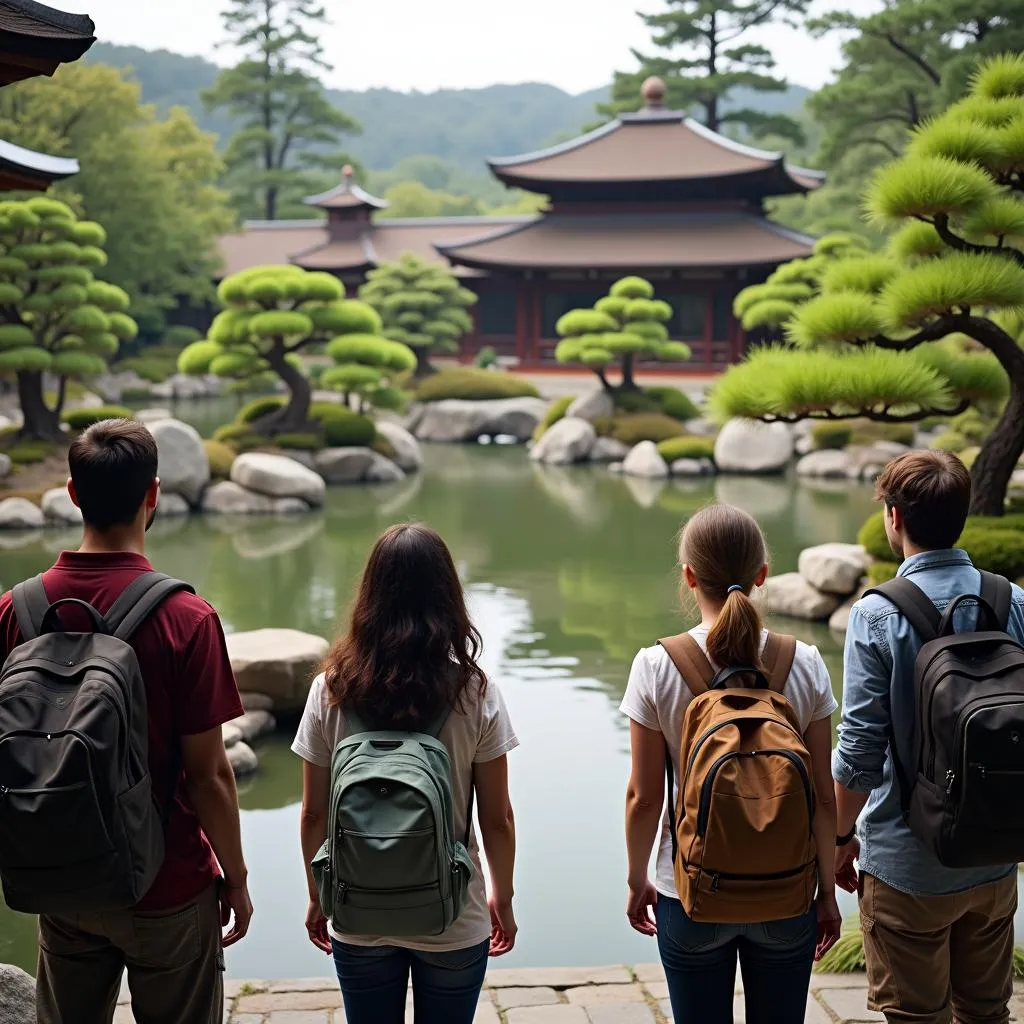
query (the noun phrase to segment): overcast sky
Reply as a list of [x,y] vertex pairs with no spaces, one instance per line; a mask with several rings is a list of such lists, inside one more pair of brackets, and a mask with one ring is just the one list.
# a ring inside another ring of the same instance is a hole
[[[644,47],[649,38],[635,10],[661,10],[663,0],[434,0],[325,0],[332,22],[323,35],[328,56],[336,68],[327,77],[328,84],[353,90],[380,87],[420,91],[534,81],[551,83],[575,93],[607,84],[612,70],[630,67],[629,47]],[[100,40],[202,55],[221,63],[231,61],[230,50],[216,45],[222,37],[218,0],[50,0],[62,9],[92,15]],[[758,40],[773,48],[781,72],[793,82],[814,88],[827,81],[839,58],[838,40],[813,41],[803,32],[773,26],[761,32]],[[879,6],[879,0],[814,0],[818,10],[840,7],[865,13]]]

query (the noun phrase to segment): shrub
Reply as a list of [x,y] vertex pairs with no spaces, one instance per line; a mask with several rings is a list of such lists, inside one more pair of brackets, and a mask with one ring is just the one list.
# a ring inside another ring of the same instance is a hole
[[935,449],[939,449],[955,453],[959,453],[969,447],[969,442],[963,435],[951,429],[946,429],[931,442],[930,448]]
[[677,459],[699,459],[704,458],[713,459],[715,446],[715,439],[710,437],[685,435],[687,436],[672,437],[660,442],[657,446],[659,453],[666,462],[670,464]]
[[835,944],[815,966],[815,971],[832,974],[849,974],[863,972],[866,968],[862,931],[859,922],[855,920],[851,922],[844,922],[840,937]]
[[970,556],[977,568],[1015,579],[1024,575],[1024,532],[1018,526],[1008,525],[1003,518],[987,519],[972,517],[968,522],[958,543]]
[[491,346],[484,346],[479,350],[474,359],[474,365],[479,368],[483,369],[487,369],[497,364],[497,354],[495,349]]
[[152,397],[152,393],[150,389],[138,387],[130,387],[122,390],[121,395],[122,400],[128,402],[144,402],[149,401]]
[[239,451],[249,450],[266,442],[267,440],[253,431],[247,424],[232,423],[221,426],[214,431],[213,440],[230,445]]
[[538,390],[528,381],[512,374],[470,367],[462,367],[439,372],[423,380],[416,389],[415,396],[420,402],[433,402],[447,399],[490,400],[517,397],[538,397]]
[[274,437],[271,442],[277,447],[288,450],[307,451],[317,451],[323,447],[323,440],[315,433],[283,433]]
[[376,429],[372,420],[340,405],[329,403],[313,403],[310,410],[310,416],[313,421],[319,424],[323,432],[324,445],[328,447],[371,446],[376,435]]
[[236,423],[243,424],[250,424],[272,412],[284,407],[286,401],[284,397],[275,395],[259,397],[249,402],[240,409],[236,416]]
[[898,563],[891,561],[874,561],[868,567],[867,572],[868,580],[872,586],[877,586],[890,580],[895,578],[899,567]]
[[632,446],[648,439],[656,443],[685,434],[685,428],[681,422],[658,412],[652,413],[637,413],[613,418],[609,432],[610,436],[626,445]]
[[824,421],[813,424],[811,435],[815,449],[843,449],[849,444],[853,433],[853,426],[847,422],[838,422]]
[[64,422],[73,430],[83,430],[103,420],[118,419],[129,419],[134,417],[132,410],[126,407],[109,405],[92,408],[80,408],[67,411],[63,417]]
[[17,466],[24,466],[43,462],[56,451],[56,446],[46,441],[24,440],[18,442],[6,449],[6,453],[11,459],[13,464]]
[[538,441],[550,427],[565,417],[565,414],[575,399],[574,395],[567,395],[555,400],[548,408],[535,429],[533,435],[533,441]]
[[959,453],[959,457],[964,464],[968,469],[972,468],[977,458],[980,454],[981,450],[980,446],[972,446],[965,449]]
[[850,443],[857,445],[869,445],[878,441],[887,441],[911,446],[915,443],[916,435],[916,428],[914,424],[903,424],[879,423],[867,420],[857,420],[852,423],[853,430]]
[[216,480],[229,479],[232,465],[236,457],[236,450],[230,445],[220,440],[205,440],[203,444],[207,454],[212,478]]
[[643,390],[628,390],[615,392],[614,397],[615,409],[620,412],[627,413],[656,412],[660,410],[660,404],[654,396]]
[[891,560],[893,555],[885,530],[884,511],[880,509],[869,517],[858,532],[857,540],[871,557],[882,561]]
[[664,414],[681,421],[697,418],[700,414],[698,409],[688,395],[679,389],[665,386],[653,386],[645,389],[647,394],[656,400],[660,409]]
[[142,355],[122,359],[111,367],[114,372],[132,371],[143,379],[155,384],[159,384],[166,381],[177,372],[177,355],[167,358],[149,355]]

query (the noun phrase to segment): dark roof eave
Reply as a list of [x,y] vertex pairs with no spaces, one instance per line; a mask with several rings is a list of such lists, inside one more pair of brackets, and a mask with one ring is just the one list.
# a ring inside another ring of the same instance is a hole
[[39,153],[0,139],[0,167],[47,183],[68,178],[81,172],[79,162],[72,158],[56,157]]
[[730,270],[748,267],[773,267],[789,261],[793,257],[715,262],[670,264],[664,262],[648,264],[589,264],[525,265],[503,263],[495,260],[475,259],[435,245],[436,249],[453,265],[486,272],[502,272],[510,274],[569,272],[589,270],[626,274],[639,271],[664,270]]

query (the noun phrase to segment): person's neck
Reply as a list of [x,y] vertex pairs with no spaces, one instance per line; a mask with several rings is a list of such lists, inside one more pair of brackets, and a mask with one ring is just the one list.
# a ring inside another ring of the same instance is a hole
[[701,626],[709,630],[714,626],[724,606],[724,602],[712,602],[698,595],[697,599],[698,609],[701,614]]
[[86,526],[84,530],[82,543],[79,548],[79,552],[87,554],[105,554],[128,553],[145,556],[145,530],[132,527],[119,528],[102,531]]
[[905,539],[903,543],[903,559],[905,560],[919,554],[927,553],[936,549],[928,549],[918,546],[908,539]]

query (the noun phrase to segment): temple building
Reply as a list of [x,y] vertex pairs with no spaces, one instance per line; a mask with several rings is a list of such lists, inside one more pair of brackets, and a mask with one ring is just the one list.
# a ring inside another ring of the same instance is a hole
[[737,291],[766,277],[778,264],[809,254],[814,240],[768,220],[763,209],[768,197],[807,193],[821,185],[823,174],[786,165],[783,155],[738,144],[663,106],[664,84],[653,78],[644,85],[645,106],[572,141],[535,153],[488,161],[492,173],[507,186],[547,196],[548,204],[541,214],[523,217],[473,217],[390,219],[377,216],[387,203],[362,190],[347,172],[341,186],[307,201],[327,214],[324,221],[249,222],[241,233],[221,240],[225,274],[260,263],[292,262],[306,268],[332,272],[349,284],[358,284],[370,268],[409,249],[429,259],[444,259],[478,296],[474,333],[463,342],[466,353],[487,345],[527,366],[552,363],[557,320],[570,309],[594,304],[621,275],[638,274],[655,283],[658,296],[674,306],[671,337],[689,343],[694,355],[685,368],[706,371],[724,366],[742,356],[747,341],[730,308]]
[[[31,0],[4,0],[0,5],[0,87],[41,75],[52,76],[60,64],[77,60],[95,43],[95,25],[89,16],[66,13]],[[0,140],[0,191],[24,190],[43,191],[53,183],[78,173],[79,165],[76,160],[45,155]]]

